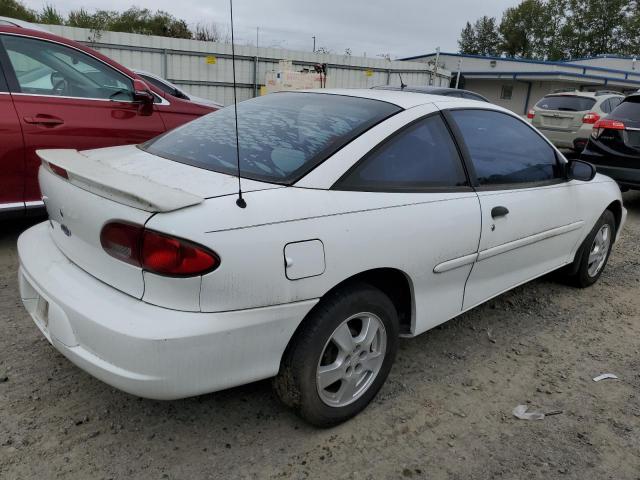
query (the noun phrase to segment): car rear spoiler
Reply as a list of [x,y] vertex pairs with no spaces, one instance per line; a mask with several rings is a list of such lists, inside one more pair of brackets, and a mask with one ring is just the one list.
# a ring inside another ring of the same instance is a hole
[[198,196],[173,187],[152,181],[146,177],[125,172],[117,169],[107,163],[89,157],[74,149],[49,149],[35,151],[42,161],[42,167],[54,173],[67,178],[69,182],[78,187],[119,203],[150,212],[167,212],[202,203],[204,199]]

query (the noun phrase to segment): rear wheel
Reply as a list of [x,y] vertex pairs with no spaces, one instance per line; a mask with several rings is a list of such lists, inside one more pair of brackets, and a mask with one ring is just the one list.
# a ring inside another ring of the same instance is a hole
[[606,210],[599,219],[594,227],[583,243],[580,250],[580,258],[575,260],[579,262],[576,273],[570,278],[577,287],[584,288],[590,286],[598,280],[608,260],[615,236],[616,228],[614,215],[610,210]]
[[385,381],[395,357],[399,331],[397,315],[394,305],[382,291],[366,284],[358,284],[347,287],[324,298],[308,316],[292,340],[284,355],[280,371],[274,382],[275,391],[284,403],[294,408],[301,417],[316,426],[327,427],[343,422],[363,410],[374,397]]

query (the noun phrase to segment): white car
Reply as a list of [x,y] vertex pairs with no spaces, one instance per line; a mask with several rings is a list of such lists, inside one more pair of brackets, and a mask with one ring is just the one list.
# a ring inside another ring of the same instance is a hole
[[[313,424],[327,427],[361,412],[382,386],[394,361],[399,336],[416,336],[518,285],[562,267],[577,285],[584,287],[596,282],[627,216],[617,184],[585,162],[566,160],[539,132],[511,112],[492,104],[413,93],[378,90],[324,90],[270,94],[238,104],[241,180],[236,175],[236,143],[233,106],[207,115],[144,144],[87,151],[43,150],[39,179],[50,220],[29,229],[19,237],[20,289],[24,304],[45,337],[73,363],[112,386],[142,397],[172,399],[196,395],[275,376],[275,388],[282,400]],[[240,180],[246,209],[237,196]]]

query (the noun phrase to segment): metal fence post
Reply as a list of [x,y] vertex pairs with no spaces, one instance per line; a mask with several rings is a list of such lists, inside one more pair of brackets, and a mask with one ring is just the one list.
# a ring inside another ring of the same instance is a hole
[[254,56],[254,63],[253,88],[254,92],[253,93],[254,97],[258,97],[258,72],[259,60],[258,56]]
[[162,50],[162,77],[166,79],[168,78],[168,52],[166,48]]

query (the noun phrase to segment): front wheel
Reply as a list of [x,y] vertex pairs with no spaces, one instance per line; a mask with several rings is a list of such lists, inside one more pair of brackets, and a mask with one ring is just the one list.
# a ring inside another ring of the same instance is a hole
[[327,427],[343,422],[363,410],[374,397],[385,381],[395,358],[399,331],[397,313],[393,304],[383,292],[367,284],[356,284],[333,293],[322,300],[306,318],[285,352],[280,371],[274,382],[275,391],[284,403],[294,408],[301,417],[316,426]]
[[581,254],[577,271],[572,277],[573,284],[581,288],[585,288],[594,284],[599,278],[608,260],[615,237],[616,232],[615,219],[613,214],[610,210],[606,210],[599,219],[590,233],[585,240],[580,250]]

